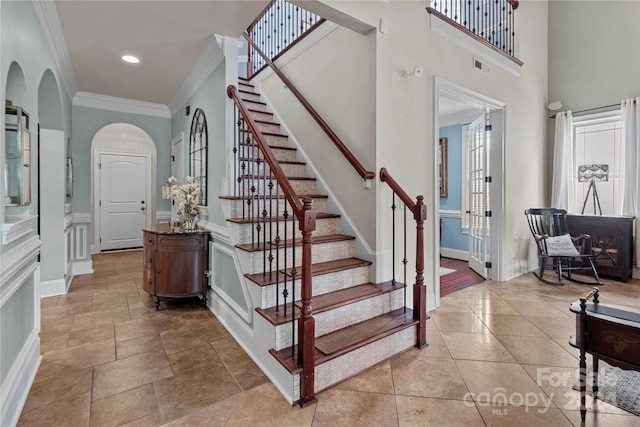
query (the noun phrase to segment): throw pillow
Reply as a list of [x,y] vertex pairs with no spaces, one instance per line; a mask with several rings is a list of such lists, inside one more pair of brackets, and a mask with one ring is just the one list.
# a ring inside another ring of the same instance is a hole
[[551,256],[575,256],[580,255],[576,248],[569,234],[564,235],[557,236],[545,238],[547,249],[547,254]]

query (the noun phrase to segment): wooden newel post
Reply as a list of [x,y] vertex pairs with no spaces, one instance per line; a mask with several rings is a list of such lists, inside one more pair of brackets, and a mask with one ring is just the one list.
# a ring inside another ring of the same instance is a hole
[[413,289],[413,307],[414,319],[419,321],[417,335],[417,340],[416,347],[423,348],[427,346],[426,335],[426,287],[424,284],[424,222],[427,217],[427,210],[424,204],[424,197],[420,194],[417,198],[417,202],[414,208],[414,218],[416,222],[416,280]]
[[300,375],[300,406],[304,407],[317,401],[314,392],[315,346],[315,321],[312,315],[312,275],[311,270],[312,248],[312,233],[316,227],[316,212],[312,210],[310,198],[305,198],[303,209],[299,214],[299,228],[302,233],[302,257],[303,261],[301,275],[301,315],[298,321],[298,364],[304,369]]

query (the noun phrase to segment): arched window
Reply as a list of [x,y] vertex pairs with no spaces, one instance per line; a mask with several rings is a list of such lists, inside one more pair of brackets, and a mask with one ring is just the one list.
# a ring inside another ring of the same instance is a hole
[[200,187],[201,192],[199,205],[207,206],[207,187],[208,165],[208,135],[206,118],[203,110],[199,108],[195,110],[191,125],[189,151],[189,176],[193,176]]

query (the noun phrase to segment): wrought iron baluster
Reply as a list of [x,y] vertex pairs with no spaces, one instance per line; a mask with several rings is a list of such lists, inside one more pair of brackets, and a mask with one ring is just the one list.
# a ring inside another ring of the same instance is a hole
[[283,305],[285,318],[287,315],[287,301],[288,293],[287,276],[286,278],[287,272],[287,257],[288,243],[287,239],[288,235],[288,226],[287,221],[289,216],[286,202],[286,198],[285,201],[283,216],[284,220],[283,219],[284,225],[284,255],[283,259],[284,267],[283,271],[285,272],[284,277],[284,287],[283,294],[284,298]]
[[392,210],[392,284],[394,287],[396,283],[395,268],[396,254],[395,256],[396,248],[396,216],[395,218],[396,210],[396,201],[395,203],[396,194],[394,190],[393,195],[393,199],[391,208]]
[[263,188],[262,192],[263,196],[263,208],[262,212],[263,232],[263,270],[266,277],[267,259],[267,243],[268,245],[267,236],[267,215],[269,214],[267,210],[267,199],[268,195],[267,192],[268,188],[267,177],[267,170],[268,164],[266,160],[263,163]]
[[238,185],[237,178],[238,178],[237,171],[238,170],[237,166],[239,159],[237,146],[239,133],[239,121],[238,117],[239,113],[236,105],[234,111],[234,122],[236,125],[236,131],[234,131],[233,150],[233,163],[234,167],[233,176],[234,177],[233,181],[233,195],[238,197],[237,188],[237,183]]
[[404,233],[404,237],[403,241],[404,243],[403,256],[403,260],[404,276],[403,281],[404,285],[403,298],[403,305],[404,313],[406,313],[406,299],[407,277],[407,262],[408,264],[407,255],[407,206],[408,205],[404,204],[404,219],[403,223]]
[[[281,241],[280,234],[280,203],[279,205],[280,197],[280,187],[276,181],[276,201],[277,199],[276,208],[276,236],[274,241],[276,249],[276,307],[276,311],[280,310],[279,309],[279,298],[280,294],[279,290],[280,280],[280,272],[279,268],[280,264],[280,245]],[[285,201],[286,204],[286,198]]]
[[269,280],[271,281],[273,278],[273,241],[272,243],[273,235],[273,179],[271,168],[269,168],[269,182],[268,186],[269,190],[269,255],[268,259],[269,261]]
[[260,180],[260,169],[263,162],[259,156],[258,146],[256,144],[256,149],[258,156],[255,163],[254,168],[254,173],[252,179],[256,188],[255,196],[254,201],[255,204],[254,209],[255,226],[256,234],[257,239],[255,243],[257,250],[260,246],[262,226],[261,221],[260,201],[264,192],[264,188],[261,189]]
[[295,226],[296,216],[295,213],[292,217],[292,259],[291,282],[291,288],[292,294],[291,307],[292,317],[291,328],[292,338],[291,355],[294,356],[295,336],[295,281],[297,273],[296,266],[296,249]]
[[251,241],[252,245],[255,244],[255,218],[254,213],[253,202],[255,197],[256,187],[254,180],[254,171],[256,159],[256,148],[257,146],[253,140],[253,138],[247,138],[250,143],[251,157],[249,162],[248,175],[247,177],[250,184],[250,192],[249,197],[247,203],[247,208],[249,213],[249,217],[251,226]]

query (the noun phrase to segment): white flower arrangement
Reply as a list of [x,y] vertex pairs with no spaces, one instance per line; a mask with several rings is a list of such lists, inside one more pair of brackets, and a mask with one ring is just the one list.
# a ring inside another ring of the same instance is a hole
[[199,213],[197,207],[199,200],[200,192],[200,188],[194,177],[188,176],[185,179],[186,183],[182,185],[177,185],[177,179],[172,176],[166,181],[171,187],[171,197],[178,205],[178,215],[194,216]]

